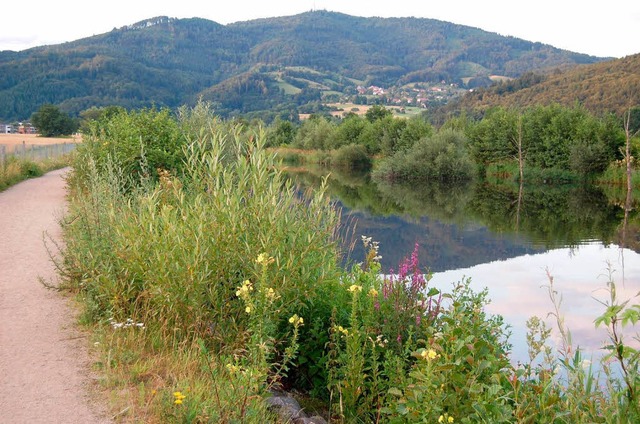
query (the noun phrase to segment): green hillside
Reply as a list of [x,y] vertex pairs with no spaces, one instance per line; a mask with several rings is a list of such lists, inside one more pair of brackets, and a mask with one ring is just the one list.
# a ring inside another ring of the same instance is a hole
[[514,80],[506,81],[491,87],[475,90],[449,104],[444,108],[446,112],[465,110],[481,111],[497,106],[524,108],[536,105],[548,105],[556,103],[566,106],[578,104],[595,113],[613,112],[621,114],[631,107],[640,105],[640,53],[619,59],[588,65],[583,65],[561,72],[554,72],[546,75],[530,73]]
[[216,108],[223,114],[243,113],[265,109],[291,110],[320,100],[324,91],[344,93],[355,90],[357,80],[367,85],[394,86],[415,82],[442,81],[461,85],[464,79],[494,76],[517,77],[525,72],[597,62],[603,59],[557,49],[553,47],[437,20],[410,18],[363,18],[325,11],[315,11],[292,16],[241,22],[224,26],[205,19],[178,19],[158,17],[103,34],[59,45],[39,47],[20,52],[0,51],[0,120],[26,119],[43,103],[52,103],[73,114],[93,106],[120,105],[130,108],[153,105],[175,107],[203,96],[216,102]]

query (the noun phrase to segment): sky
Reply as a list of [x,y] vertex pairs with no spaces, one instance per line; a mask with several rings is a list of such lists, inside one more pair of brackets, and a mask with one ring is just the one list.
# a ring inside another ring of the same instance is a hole
[[622,57],[640,52],[640,0],[585,1],[581,0],[441,0],[437,1],[341,0],[248,0],[214,1],[190,0],[170,1],[162,0],[146,1],[116,0],[97,2],[70,0],[36,0],[23,3],[18,1],[5,2],[0,10],[0,50],[22,50],[37,46],[62,43],[99,34],[157,16],[183,18],[200,17],[223,24],[260,18],[293,15],[312,10],[328,10],[356,16],[409,17],[431,18],[474,27],[535,42],[540,42],[571,51],[604,57]]

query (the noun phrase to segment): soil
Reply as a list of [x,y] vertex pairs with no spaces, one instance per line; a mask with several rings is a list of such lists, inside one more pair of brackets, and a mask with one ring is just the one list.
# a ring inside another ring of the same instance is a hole
[[76,312],[70,300],[58,291],[45,288],[40,280],[56,284],[57,274],[44,242],[45,235],[58,241],[62,233],[58,222],[64,212],[66,191],[63,176],[66,170],[57,170],[36,179],[28,180],[0,193],[0,423],[41,423],[72,424],[109,423],[104,405],[99,405],[89,397],[96,384],[91,375],[87,336],[78,329]]

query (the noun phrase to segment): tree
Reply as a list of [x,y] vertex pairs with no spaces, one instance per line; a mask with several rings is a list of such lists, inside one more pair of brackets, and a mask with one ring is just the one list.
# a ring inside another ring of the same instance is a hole
[[290,121],[282,119],[278,116],[277,116],[267,131],[267,136],[266,147],[273,147],[283,145],[289,145],[295,140],[296,128]]
[[365,118],[372,123],[378,120],[383,119],[388,116],[392,116],[393,112],[380,105],[375,105],[369,108],[365,114]]
[[31,121],[41,135],[47,137],[54,137],[64,135],[70,135],[78,129],[78,125],[76,121],[68,115],[62,112],[58,107],[51,104],[45,104],[36,112],[31,116]]

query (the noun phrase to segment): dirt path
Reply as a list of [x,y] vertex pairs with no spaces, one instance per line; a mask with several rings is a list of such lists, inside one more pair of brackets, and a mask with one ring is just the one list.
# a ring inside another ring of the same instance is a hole
[[0,423],[84,423],[105,423],[109,422],[88,397],[90,381],[86,339],[74,326],[75,319],[67,301],[60,293],[44,288],[37,277],[55,281],[56,274],[43,243],[43,231],[54,237],[60,237],[60,230],[57,222],[63,210],[65,198],[64,170],[49,173],[43,177],[26,181],[0,193]]

